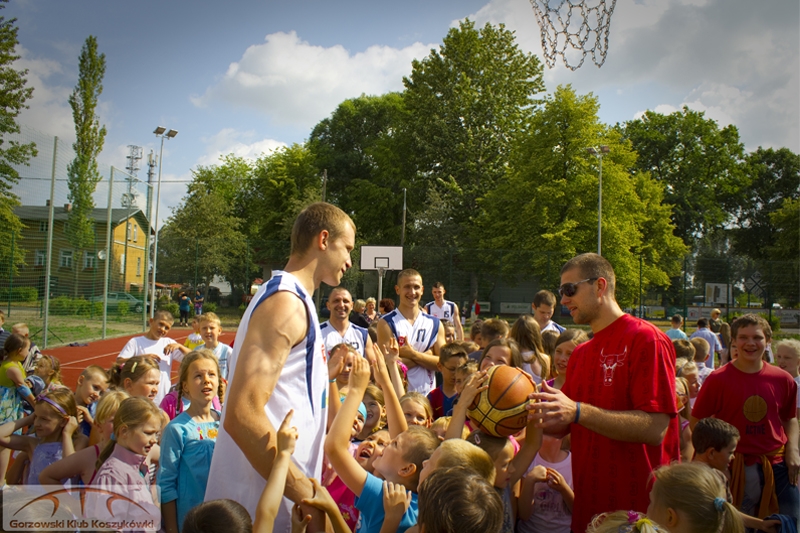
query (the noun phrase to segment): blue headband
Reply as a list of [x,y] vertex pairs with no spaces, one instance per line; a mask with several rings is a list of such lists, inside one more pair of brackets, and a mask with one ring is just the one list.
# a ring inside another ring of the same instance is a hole
[[362,416],[365,421],[367,417],[367,412],[365,404],[362,401],[359,406],[358,411]]

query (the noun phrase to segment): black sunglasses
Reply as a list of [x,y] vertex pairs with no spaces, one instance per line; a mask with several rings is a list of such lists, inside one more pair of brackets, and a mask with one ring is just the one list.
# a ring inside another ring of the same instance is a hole
[[574,283],[565,283],[560,286],[558,290],[559,294],[563,296],[571,297],[575,295],[577,291],[579,285],[586,282],[593,282],[600,278],[588,278]]

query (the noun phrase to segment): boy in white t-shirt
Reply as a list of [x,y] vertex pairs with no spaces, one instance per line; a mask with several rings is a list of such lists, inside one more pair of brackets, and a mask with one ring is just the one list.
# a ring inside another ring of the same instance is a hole
[[[800,388],[800,341],[793,339],[786,339],[777,343],[775,351],[777,365],[782,369],[787,371],[793,378]],[[800,417],[800,394],[798,394],[797,406],[798,410],[797,413]]]
[[136,337],[129,340],[118,355],[118,361],[125,360],[135,356],[144,355],[149,355],[158,361],[161,372],[161,377],[158,394],[154,401],[158,406],[171,388],[171,373],[173,361],[181,361],[184,355],[180,350],[174,349],[175,341],[167,336],[174,322],[174,318],[170,312],[165,310],[159,310],[154,313],[154,317],[149,320],[150,328],[144,336]]
[[521,533],[569,533],[571,528],[573,503],[574,499],[571,458],[570,452],[563,449],[562,440],[544,434],[541,447],[523,481],[518,504],[518,518],[516,532]]
[[227,381],[229,379],[228,374],[228,364],[229,358],[232,352],[232,348],[226,344],[219,342],[219,337],[222,331],[220,318],[214,312],[210,312],[200,315],[199,320],[200,331],[204,344],[197,348],[206,348],[214,352],[218,359],[220,368],[220,377]]

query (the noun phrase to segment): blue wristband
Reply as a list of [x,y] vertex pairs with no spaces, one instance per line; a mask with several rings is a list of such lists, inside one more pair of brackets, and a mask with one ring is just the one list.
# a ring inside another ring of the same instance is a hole
[[581,411],[581,402],[576,402],[576,413],[574,423],[577,424],[579,423]]
[[30,388],[24,385],[22,385],[15,388],[18,394],[21,398],[26,399],[30,396],[32,396],[32,392]]

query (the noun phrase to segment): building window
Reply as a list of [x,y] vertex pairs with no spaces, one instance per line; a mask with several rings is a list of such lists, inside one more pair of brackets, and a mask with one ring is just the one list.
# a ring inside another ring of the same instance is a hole
[[59,267],[62,268],[72,268],[73,256],[73,251],[69,250],[63,250],[60,252]]
[[142,259],[141,257],[137,257],[136,274],[137,278],[139,276],[141,276],[142,263]]
[[40,221],[39,227],[39,231],[42,232],[47,232],[48,230],[48,221]]
[[125,274],[126,254],[122,253],[124,254],[121,254],[120,267],[120,274]]
[[133,228],[133,241],[136,242],[137,242],[138,238],[138,225],[134,225]]
[[97,266],[97,260],[95,252],[87,252],[84,254],[83,269],[95,269]]
[[45,266],[46,262],[46,252],[43,250],[35,250],[34,255],[34,267],[41,267]]
[[127,225],[126,239],[129,241],[131,240],[132,232],[132,226],[131,222],[128,222]]

